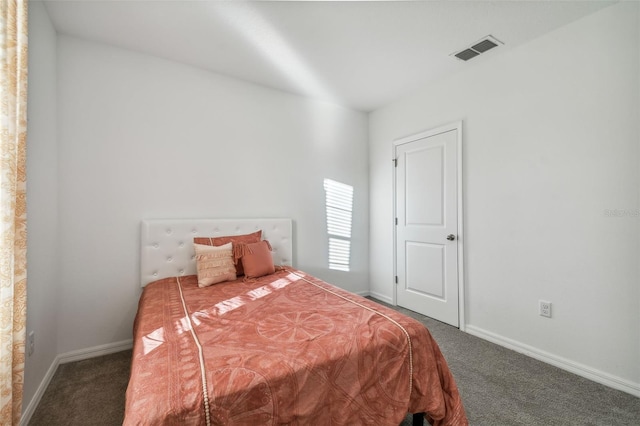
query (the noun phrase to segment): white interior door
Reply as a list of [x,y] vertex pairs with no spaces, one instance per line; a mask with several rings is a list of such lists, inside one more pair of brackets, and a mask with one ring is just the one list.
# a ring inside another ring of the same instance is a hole
[[455,326],[459,327],[459,295],[458,250],[459,219],[458,192],[459,136],[460,126],[456,125],[402,139],[396,142],[395,149],[396,178],[395,183],[396,217],[396,304],[430,317]]

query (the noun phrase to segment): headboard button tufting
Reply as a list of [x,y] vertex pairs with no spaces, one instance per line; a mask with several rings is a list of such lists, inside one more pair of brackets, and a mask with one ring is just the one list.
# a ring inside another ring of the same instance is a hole
[[197,256],[194,251],[192,243],[194,237],[210,237],[226,235],[238,235],[262,230],[262,238],[271,242],[273,249],[273,260],[279,264],[291,265],[292,245],[292,221],[288,219],[258,218],[254,219],[195,219],[144,220],[142,224],[141,243],[141,281],[143,286],[150,282],[170,276],[191,275],[196,273]]

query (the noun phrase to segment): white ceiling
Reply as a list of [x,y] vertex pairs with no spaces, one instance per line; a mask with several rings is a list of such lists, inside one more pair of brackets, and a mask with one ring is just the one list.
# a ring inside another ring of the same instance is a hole
[[[59,33],[105,43],[177,61],[280,90],[324,99],[363,111],[370,111],[389,103],[428,81],[465,69],[614,3],[614,1],[378,1],[373,2],[257,1],[156,1],[142,0],[108,1],[64,1],[46,0],[45,4],[55,27]],[[450,55],[469,46],[487,35],[491,35],[506,44],[464,63]]]

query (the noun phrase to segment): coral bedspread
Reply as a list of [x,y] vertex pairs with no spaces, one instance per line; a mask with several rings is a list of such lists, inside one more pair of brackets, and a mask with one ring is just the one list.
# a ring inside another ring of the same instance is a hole
[[134,327],[134,346],[131,377],[126,397],[125,425],[269,425],[274,424],[399,425],[408,412],[426,412],[428,421],[438,425],[466,425],[467,421],[455,382],[437,345],[426,328],[418,322],[397,312],[337,288],[297,270],[286,269],[248,283],[238,280],[198,289],[196,276],[163,279],[150,284],[143,290]]

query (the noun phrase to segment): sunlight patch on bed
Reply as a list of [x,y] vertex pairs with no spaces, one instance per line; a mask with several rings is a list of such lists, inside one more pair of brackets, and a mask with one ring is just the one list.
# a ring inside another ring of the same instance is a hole
[[260,298],[264,297],[270,294],[275,290],[282,288],[290,284],[292,282],[283,278],[278,280],[261,287],[252,290],[246,293],[252,300],[256,300]]
[[232,298],[218,303],[214,307],[217,311],[219,315],[221,315],[227,312],[237,309],[245,304],[242,299],[242,296],[236,296]]
[[[251,290],[243,295],[239,295],[223,301],[219,302],[209,309],[197,311],[191,317],[192,323],[197,326],[202,324],[202,320],[216,316],[221,316],[238,308],[250,301],[255,301],[271,294],[275,291],[283,288],[295,281],[291,278],[296,278],[295,274],[289,274],[289,277],[284,277],[260,287]],[[178,329],[180,333],[189,329],[187,318],[182,318],[179,323]]]
[[299,276],[293,273],[289,273],[286,278],[290,280],[292,282],[297,281],[301,278]]
[[285,287],[293,282],[289,277],[284,277],[286,278],[281,278],[267,285],[270,287],[274,289],[280,289]]
[[148,354],[164,343],[164,328],[161,327],[146,335],[142,337],[143,348],[144,350],[144,355]]
[[256,300],[268,295],[272,293],[271,289],[267,286],[263,286],[252,290],[247,293],[247,296],[252,300]]
[[280,279],[261,287],[249,291],[243,296],[237,296],[215,304],[214,309],[219,316],[243,306],[246,302],[243,300],[245,297],[252,301],[259,299],[273,293],[273,291],[284,287],[290,284],[292,281],[285,278]]
[[191,330],[191,328],[189,320],[187,317],[182,317],[178,322],[176,325],[177,332],[180,334]]

